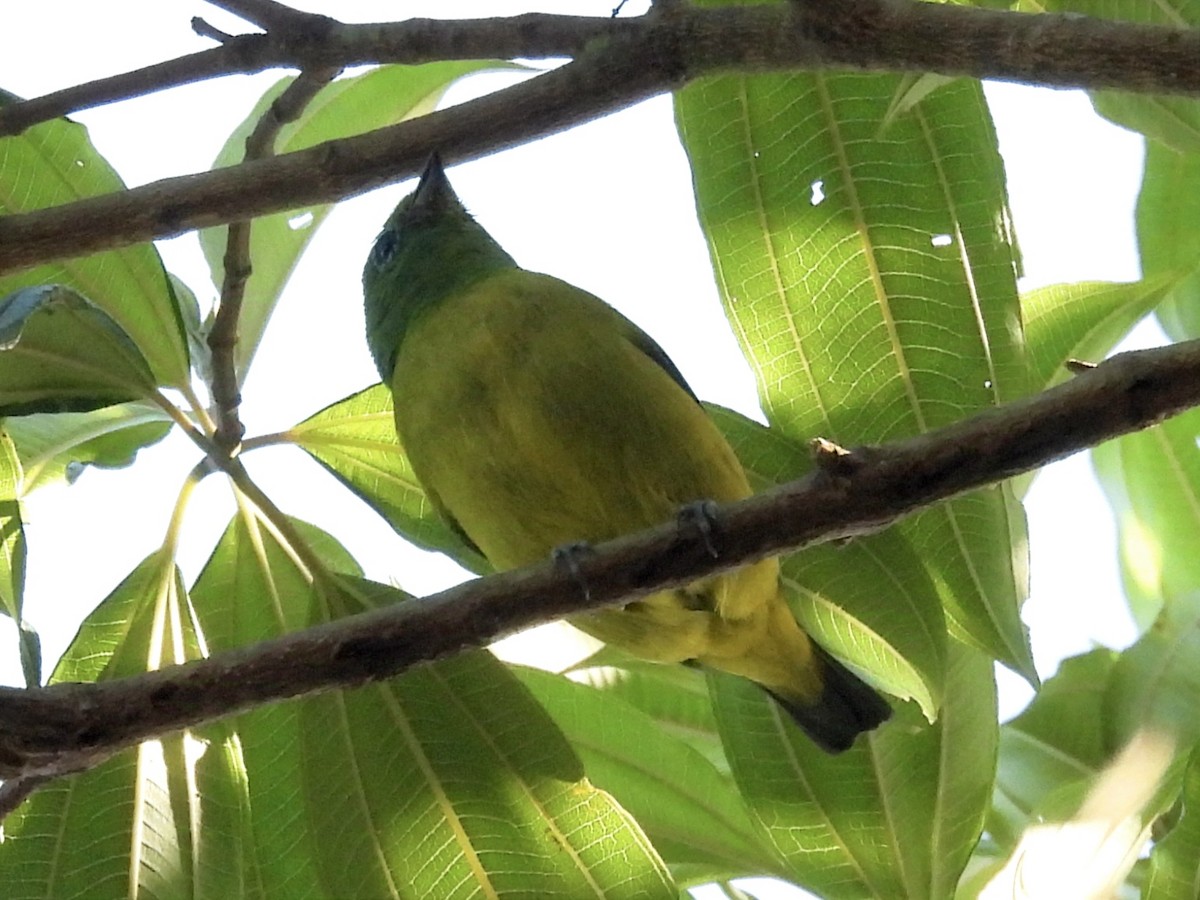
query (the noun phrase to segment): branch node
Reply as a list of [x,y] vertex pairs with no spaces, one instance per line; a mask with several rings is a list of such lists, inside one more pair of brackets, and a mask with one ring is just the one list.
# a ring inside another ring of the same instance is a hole
[[853,452],[825,438],[818,437],[811,440],[809,445],[813,461],[821,472],[833,478],[847,478],[853,475],[862,465],[862,460]]
[[680,509],[677,518],[678,525],[681,531],[692,530],[698,532],[707,553],[712,559],[716,559],[720,556],[713,540],[719,517],[719,509],[716,503],[711,500],[702,500],[686,505]]
[[580,589],[585,602],[590,602],[591,596],[591,589],[581,565],[582,558],[595,554],[592,546],[586,542],[578,542],[555,548],[551,555],[555,567],[565,570]]

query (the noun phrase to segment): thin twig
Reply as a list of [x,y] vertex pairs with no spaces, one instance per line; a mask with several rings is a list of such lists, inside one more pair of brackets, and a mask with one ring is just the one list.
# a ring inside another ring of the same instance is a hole
[[532,59],[573,57],[594,40],[617,38],[636,31],[638,19],[609,20],[545,14],[528,14],[502,19],[451,21],[415,19],[397,23],[351,24],[332,23],[325,26],[319,41],[294,29],[265,34],[257,33],[230,36],[206,23],[207,32],[196,30],[222,42],[222,46],[122,74],[101,79],[0,108],[0,137],[16,134],[37,123],[98,106],[225,75],[246,74],[273,68],[303,69],[318,66],[342,67],[374,63],[418,64],[443,59],[527,58]]
[[191,26],[193,30],[198,36],[208,38],[216,41],[220,43],[225,43],[233,40],[235,36],[220,29],[202,17],[197,16],[192,18],[191,22]]
[[851,449],[833,477],[824,470],[719,511],[718,559],[711,558],[701,534],[669,524],[598,546],[577,563],[589,590],[586,599],[569,572],[550,564],[489,576],[417,602],[400,603],[190,663],[124,679],[32,689],[0,688],[0,778],[55,775],[98,763],[131,744],[290,697],[387,678],[419,663],[478,646],[522,628],[684,584],[774,554],[878,530],[918,510],[1031,469],[1116,436],[1149,426],[1200,403],[1200,340],[1158,349],[1121,354],[1053,389],[920,436],[880,447]]
[[[239,417],[240,394],[235,354],[238,337],[238,325],[247,281],[251,275],[250,238],[252,223],[248,220],[240,220],[229,225],[226,243],[222,289],[215,317],[207,341],[212,354],[212,374],[211,393],[217,416],[216,444],[228,453],[233,453],[241,441],[244,429]],[[275,141],[284,125],[296,120],[311,101],[341,70],[322,68],[301,73],[266,110],[246,140],[244,160],[248,161],[268,158],[273,154]]]
[[331,23],[336,21],[326,16],[303,12],[273,0],[206,0],[212,5],[225,10],[268,31],[275,29],[290,29],[303,22],[318,22]]
[[726,66],[787,68],[826,67],[928,71],[1067,86],[1110,87],[1149,92],[1196,93],[1200,90],[1196,61],[1199,39],[1187,30],[1054,14],[1022,14],[919,3],[848,0],[832,12],[807,7],[791,15],[786,7],[714,9],[670,8],[671,15],[612,19],[530,14],[507,18],[455,21],[416,19],[395,23],[345,24],[328,21],[317,39],[306,33],[249,34],[228,38],[221,47],[64,90],[0,109],[0,136],[15,134],[36,123],[91,107],[210,78],[280,68],[343,67],[376,63],[418,64],[436,60],[576,57],[589,45],[604,40],[640,39],[653,29],[662,47],[695,41],[711,44],[719,28],[742,37],[733,48],[745,58],[726,60]]
[[261,35],[237,36],[221,47],[209,49],[128,72],[67,88],[0,108],[0,137],[16,135],[33,125],[90,108],[133,98],[157,91],[226,75],[259,71],[261,52],[246,55],[242,52],[252,47]]

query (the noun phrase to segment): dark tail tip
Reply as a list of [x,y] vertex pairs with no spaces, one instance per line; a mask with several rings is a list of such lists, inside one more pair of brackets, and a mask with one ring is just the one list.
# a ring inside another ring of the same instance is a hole
[[819,647],[814,646],[821,664],[824,678],[824,688],[817,702],[806,704],[794,702],[771,691],[767,691],[792,718],[811,740],[825,751],[834,754],[843,752],[851,747],[858,734],[874,729],[889,719],[893,710],[881,695]]

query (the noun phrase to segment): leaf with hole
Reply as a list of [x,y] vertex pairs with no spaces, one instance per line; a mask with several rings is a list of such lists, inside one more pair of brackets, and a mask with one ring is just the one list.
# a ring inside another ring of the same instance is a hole
[[[892,106],[903,81],[895,76],[826,73],[709,77],[676,94],[677,121],[692,167],[698,209],[728,316],[755,374],[768,423],[799,446],[819,435],[846,446],[881,442],[934,429],[1028,392],[1029,386],[1015,279],[1016,261],[1002,166],[990,117],[978,83],[957,80],[941,86],[901,112]],[[915,559],[944,608],[952,633],[971,641],[1032,681],[1036,681],[1028,640],[1018,614],[1025,591],[1022,511],[1001,487],[952,500],[894,527],[915,553],[895,563],[901,578]],[[935,652],[922,663],[925,684],[936,671]]]

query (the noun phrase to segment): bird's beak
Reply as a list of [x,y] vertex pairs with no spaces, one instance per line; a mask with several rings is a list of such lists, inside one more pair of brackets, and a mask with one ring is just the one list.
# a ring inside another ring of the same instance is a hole
[[438,152],[434,151],[430,156],[424,169],[415,192],[412,207],[417,208],[428,208],[443,205],[447,196],[454,196],[447,178]]

